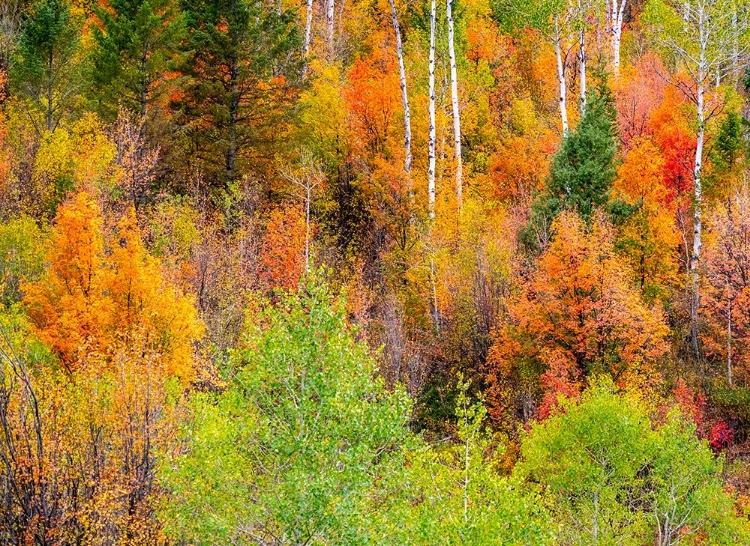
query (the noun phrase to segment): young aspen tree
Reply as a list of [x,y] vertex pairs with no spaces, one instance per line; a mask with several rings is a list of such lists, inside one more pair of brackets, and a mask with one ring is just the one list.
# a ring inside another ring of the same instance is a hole
[[313,10],[314,5],[312,0],[307,0],[306,7],[306,17],[304,38],[302,50],[302,55],[304,64],[302,70],[302,76],[305,77],[307,72],[307,58],[309,54],[311,39],[312,28]]
[[696,147],[693,168],[693,240],[689,266],[692,295],[690,308],[691,324],[691,339],[694,351],[699,354],[698,331],[698,313],[700,305],[699,270],[703,240],[703,162],[707,123],[722,111],[723,102],[717,94],[707,94],[713,78],[731,64],[734,55],[747,49],[747,21],[740,22],[733,18],[734,11],[732,0],[698,0],[688,3],[670,0],[651,0],[644,14],[644,19],[652,31],[653,40],[676,61],[678,69],[682,69],[680,75],[668,76],[669,81],[695,106],[696,136]]
[[619,77],[620,65],[620,51],[623,21],[627,0],[613,0],[607,4],[609,10],[607,14],[608,22],[608,29],[610,33],[610,40],[612,59],[612,68],[615,78]]
[[454,41],[454,24],[452,12],[453,0],[447,0],[446,7],[447,11],[449,56],[450,62],[451,88],[452,108],[454,132],[454,150],[456,165],[456,193],[458,210],[460,215],[463,203],[463,170],[461,150],[461,137],[460,114],[458,99],[458,89],[457,78],[456,57]]
[[408,94],[406,83],[406,77],[400,27],[399,24],[394,0],[389,0],[391,11],[393,27],[396,41],[399,70],[400,84],[404,114],[404,170],[407,174],[411,172],[412,157],[411,148],[411,129],[410,112]]
[[430,23],[429,75],[429,129],[428,172],[429,216],[431,220],[435,220],[435,201],[436,191],[435,182],[436,160],[436,124],[435,101],[435,50],[436,18],[436,0],[431,0]]

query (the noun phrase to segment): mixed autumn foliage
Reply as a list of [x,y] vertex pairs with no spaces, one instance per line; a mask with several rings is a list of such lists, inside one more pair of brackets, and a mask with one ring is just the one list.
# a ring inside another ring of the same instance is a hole
[[306,0],[0,0],[0,543],[18,545],[359,544],[664,545],[750,544],[750,7],[741,0],[451,0],[436,2]]

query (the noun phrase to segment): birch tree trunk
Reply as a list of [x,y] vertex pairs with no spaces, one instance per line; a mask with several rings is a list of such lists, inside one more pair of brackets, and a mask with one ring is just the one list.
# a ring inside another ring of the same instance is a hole
[[463,189],[462,184],[463,172],[461,148],[461,139],[460,116],[458,97],[456,58],[454,42],[454,27],[452,13],[452,6],[453,0],[447,0],[446,7],[447,11],[449,52],[451,85],[452,111],[453,115],[454,135],[454,150],[456,165],[456,191],[458,210],[460,215],[463,202]]
[[389,0],[391,10],[393,27],[395,35],[399,68],[400,84],[404,117],[404,169],[406,173],[410,173],[412,162],[411,142],[412,138],[411,133],[410,112],[403,53],[401,34],[394,0]]
[[567,113],[567,103],[566,98],[567,92],[564,67],[561,49],[561,38],[559,28],[559,24],[557,16],[555,16],[554,23],[554,42],[557,66],[557,72],[559,87],[559,106],[562,125],[563,137],[567,136],[569,128]]
[[585,116],[586,106],[586,96],[587,92],[586,73],[585,33],[585,26],[583,26],[580,31],[579,46],[579,96],[581,117]]
[[699,274],[698,268],[702,249],[702,158],[705,136],[705,80],[708,75],[706,60],[707,34],[705,27],[705,14],[703,9],[699,9],[698,15],[699,21],[699,56],[696,100],[698,128],[694,168],[694,223],[693,227],[694,237],[690,266],[692,281],[691,320],[691,334],[694,352],[699,355],[698,334],[698,315],[700,303]]
[[435,181],[436,159],[436,129],[435,96],[435,63],[436,21],[436,0],[431,0],[430,25],[429,73],[429,133],[428,156],[428,185],[429,215],[431,220],[435,220],[435,204],[436,192]]
[[328,40],[329,60],[332,60],[334,55],[335,49],[334,45],[335,33],[335,0],[327,0],[327,11],[326,15]]
[[620,66],[620,51],[624,13],[627,0],[612,0],[611,9],[611,45],[612,53],[613,73],[615,78],[619,76]]
[[302,74],[303,80],[306,76],[307,70],[307,58],[309,54],[311,39],[313,12],[313,0],[307,0],[306,11],[306,18],[305,31],[302,51],[303,63]]

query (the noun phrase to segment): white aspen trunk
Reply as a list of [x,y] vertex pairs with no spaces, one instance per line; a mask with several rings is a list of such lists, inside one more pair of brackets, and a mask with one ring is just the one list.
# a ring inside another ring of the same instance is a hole
[[404,149],[405,154],[404,163],[404,169],[406,173],[410,173],[412,163],[411,142],[412,138],[411,133],[410,112],[407,87],[400,28],[395,5],[394,0],[389,0],[391,10],[393,26],[396,40],[399,69],[400,84],[404,114]]
[[453,0],[448,0],[446,5],[447,11],[449,52],[451,84],[452,107],[454,131],[454,151],[456,163],[456,191],[458,210],[460,215],[463,202],[463,189],[462,184],[463,172],[461,148],[461,139],[460,116],[458,97],[456,58],[454,43],[454,27],[452,13],[452,4]]
[[690,267],[692,279],[691,324],[691,334],[693,345],[696,355],[699,355],[698,334],[698,313],[700,304],[699,273],[698,267],[702,248],[702,158],[705,136],[704,90],[705,70],[705,43],[702,39],[698,75],[697,98],[697,114],[698,128],[694,169],[694,223],[693,228],[694,236]]
[[613,73],[616,79],[619,75],[620,69],[620,52],[623,22],[625,9],[627,0],[613,0],[612,7],[611,43],[613,67]]
[[580,109],[581,117],[585,116],[586,106],[586,90],[587,86],[586,81],[586,64],[585,41],[585,27],[582,27],[580,32],[579,45],[579,91]]
[[559,87],[559,105],[562,127],[563,137],[567,136],[569,128],[567,113],[567,103],[566,98],[567,92],[564,67],[561,50],[561,39],[559,29],[559,25],[557,17],[554,18],[554,40],[557,68],[557,72]]
[[335,37],[335,0],[327,0],[327,11],[326,15],[328,40],[329,60],[333,59],[335,47],[334,41]]
[[436,192],[435,181],[436,159],[436,124],[435,101],[435,63],[436,19],[436,0],[431,0],[430,29],[429,72],[429,127],[428,172],[428,187],[429,215],[431,220],[435,220],[435,204]]
[[307,70],[307,58],[309,54],[311,39],[313,12],[313,0],[307,0],[306,11],[306,19],[304,39],[302,51],[303,61],[304,63],[302,71],[303,80],[306,76]]

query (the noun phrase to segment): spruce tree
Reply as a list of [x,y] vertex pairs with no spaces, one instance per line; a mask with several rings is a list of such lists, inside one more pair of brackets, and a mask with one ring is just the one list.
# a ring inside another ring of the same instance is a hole
[[65,111],[71,104],[79,74],[79,66],[76,57],[80,35],[79,31],[80,23],[71,11],[71,6],[67,0],[41,0],[33,6],[30,14],[23,23],[18,47],[12,60],[11,73],[11,85],[15,93],[27,101],[30,113],[35,112],[39,114],[41,120],[32,114],[32,119],[40,133],[43,128],[51,132],[56,128]]
[[151,106],[165,88],[167,72],[174,69],[175,57],[179,43],[184,35],[184,20],[173,0],[110,0],[105,7],[94,8],[101,25],[93,25],[94,50],[92,54],[92,68],[90,96],[100,114],[106,119],[114,120],[120,107],[145,117]]
[[608,203],[612,185],[616,177],[617,132],[616,125],[616,113],[612,95],[605,83],[599,85],[593,98],[587,106],[586,112],[576,129],[563,140],[561,148],[554,157],[547,186],[533,203],[530,223],[521,233],[522,242],[535,249],[548,238],[549,227],[552,221],[562,210],[569,209],[576,210],[587,223],[596,209],[602,207]]
[[[295,83],[299,81],[300,63],[300,42],[292,12],[271,10],[258,0],[183,0],[183,8],[187,18],[188,36],[185,46],[186,59],[181,68],[185,81],[184,92],[173,105],[178,114],[178,121],[186,127],[197,155],[222,186],[237,179],[239,162],[249,155],[249,151],[277,141],[284,130],[284,122],[292,107]],[[263,149],[256,156],[264,159],[274,154]]]

